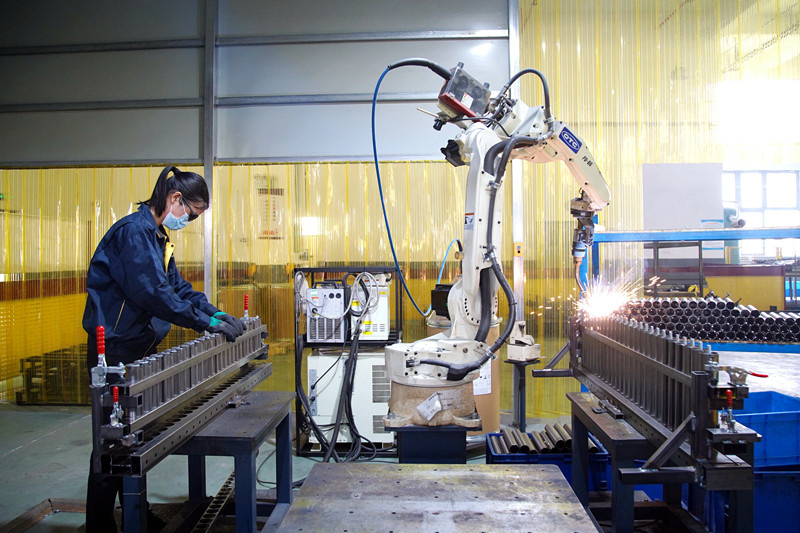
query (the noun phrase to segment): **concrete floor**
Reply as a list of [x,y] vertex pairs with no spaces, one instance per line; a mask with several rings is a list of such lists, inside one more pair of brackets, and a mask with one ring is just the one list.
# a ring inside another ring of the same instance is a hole
[[[91,444],[90,413],[88,407],[35,407],[0,404],[0,527],[46,499],[85,499],[86,482]],[[800,354],[778,354],[720,352],[721,364],[736,366],[770,375],[767,379],[748,378],[752,391],[770,390],[800,397]],[[188,498],[187,465],[185,456],[170,456],[148,473],[148,494],[151,503],[181,503]],[[33,532],[64,533],[80,530],[84,522],[84,514],[63,512],[48,516],[28,531]],[[233,470],[233,459],[225,457],[208,457],[207,462],[207,492],[214,495]],[[313,459],[295,457],[293,465],[295,480],[304,477],[313,465]],[[259,480],[265,481],[274,480],[274,458],[269,458],[260,470]],[[552,420],[528,420],[528,431],[537,430]],[[260,451],[260,457],[266,458],[275,446],[268,440]],[[483,456],[473,452],[471,462],[484,462]],[[569,422],[569,417],[562,417],[555,422]],[[508,422],[508,416],[503,416],[503,422]]]
[[[37,407],[0,404],[0,510],[0,527],[46,499],[85,499],[91,442],[91,419],[89,407]],[[148,496],[151,504],[180,503],[188,499],[187,462],[186,456],[169,456],[148,473]],[[77,531],[84,523],[84,515],[80,513],[64,512],[48,516],[28,532],[58,532]],[[207,457],[207,492],[211,495],[216,493],[233,470],[233,457]],[[306,476],[313,463],[311,459],[295,457],[293,463],[294,479]],[[259,469],[260,481],[273,481],[275,469],[274,457],[270,457]],[[266,458],[275,447],[269,438],[260,450],[259,457]]]
[[749,375],[747,380],[751,392],[768,391],[773,391],[792,396],[800,397],[800,354],[784,353],[719,352],[721,365],[740,367],[753,372],[767,374],[769,378],[756,378]]

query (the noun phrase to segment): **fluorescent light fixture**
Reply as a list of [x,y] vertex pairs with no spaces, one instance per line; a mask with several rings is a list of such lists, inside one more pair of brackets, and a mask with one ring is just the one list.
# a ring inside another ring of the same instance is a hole
[[472,55],[482,57],[487,55],[490,53],[494,43],[489,42],[485,42],[472,47],[471,51]]

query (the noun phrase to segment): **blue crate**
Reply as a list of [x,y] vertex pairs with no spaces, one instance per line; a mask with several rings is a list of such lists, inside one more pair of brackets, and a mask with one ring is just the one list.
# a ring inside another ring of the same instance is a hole
[[781,531],[800,531],[800,477],[800,468],[789,471],[775,471],[767,469],[757,469],[754,473],[754,533]]
[[767,391],[763,392],[753,392],[744,401],[744,409],[734,411],[735,416],[739,414],[768,413],[775,412],[783,412],[800,411],[800,398],[787,395],[772,391]]
[[[572,453],[528,454],[519,453],[509,454],[501,454],[494,449],[490,437],[495,436],[502,438],[501,433],[492,433],[486,435],[486,464],[552,464],[557,465],[568,482],[572,485]],[[590,438],[598,447],[599,453],[589,453],[588,491],[595,491],[609,490],[609,480],[607,471],[610,460],[608,452],[603,447],[591,434]]]
[[[756,469],[754,473],[754,533],[791,532],[800,530],[800,470],[800,466]],[[729,493],[724,492],[709,492],[706,497],[706,523],[709,533],[724,533],[726,529],[726,515],[728,511]]]
[[744,402],[745,409],[733,412],[738,422],[756,431],[762,435],[762,441],[755,444],[754,449],[754,467],[768,467],[800,464],[800,399],[772,391],[752,393]]

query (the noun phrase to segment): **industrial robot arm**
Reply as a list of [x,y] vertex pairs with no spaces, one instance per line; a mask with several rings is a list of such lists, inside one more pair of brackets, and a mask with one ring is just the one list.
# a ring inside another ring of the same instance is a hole
[[[594,225],[593,215],[609,204],[610,191],[587,146],[565,123],[553,119],[549,109],[549,89],[543,75],[535,69],[527,69],[512,77],[496,96],[490,99],[487,85],[480,83],[465,72],[461,63],[452,70],[439,95],[439,113],[434,124],[437,129],[445,122],[455,123],[465,130],[442,150],[448,161],[457,166],[469,162],[465,226],[465,256],[462,262],[463,283],[456,287],[455,297],[461,297],[450,305],[464,321],[473,323],[477,313],[471,308],[481,306],[480,324],[488,326],[487,314],[483,302],[496,293],[497,282],[488,293],[482,290],[486,281],[479,274],[491,266],[490,256],[494,255],[493,230],[498,237],[502,202],[491,203],[490,199],[497,198],[507,163],[511,159],[521,159],[536,163],[563,161],[581,188],[580,196],[571,201],[570,209],[578,224],[573,234],[572,254],[579,286],[578,268],[593,242]],[[546,104],[530,108],[522,101],[509,98],[507,94],[511,84],[526,73],[536,74],[542,82]],[[482,220],[491,221],[475,232],[474,239],[470,238],[472,226]],[[482,197],[494,206],[491,212],[481,211]],[[457,320],[451,335],[462,336]],[[479,173],[486,177],[482,180],[474,176]],[[478,186],[470,186],[477,180]]]
[[[531,337],[525,335],[524,320],[517,321],[515,296],[502,271],[499,255],[495,243],[501,241],[502,197],[502,182],[509,159],[521,159],[537,163],[563,161],[581,187],[580,196],[572,200],[570,209],[577,222],[572,250],[576,271],[593,240],[593,216],[609,203],[610,191],[585,143],[562,122],[554,120],[549,110],[549,90],[544,76],[534,69],[526,69],[512,77],[496,96],[492,97],[487,84],[481,83],[464,71],[461,63],[449,70],[427,60],[414,58],[393,63],[388,69],[408,65],[426,66],[445,80],[438,99],[440,112],[435,116],[434,129],[441,129],[445,123],[454,123],[464,130],[442,150],[448,162],[457,166],[469,163],[464,222],[464,255],[462,261],[462,279],[452,288],[448,301],[452,325],[447,339],[427,339],[413,345],[395,345],[387,353],[397,352],[397,364],[390,363],[393,380],[407,385],[429,387],[444,378],[449,382],[469,382],[477,376],[477,370],[491,358],[509,338],[528,346],[533,344]],[[545,105],[532,107],[507,95],[510,86],[526,73],[536,74],[543,83]],[[504,330],[490,347],[485,344],[491,324],[496,321],[497,289],[502,288],[509,304],[509,315]],[[442,375],[442,367],[447,369],[446,377]]]
[[[526,69],[513,77],[503,88],[497,96],[488,102],[484,113],[475,117],[456,114],[461,110],[449,103],[458,100],[458,95],[446,94],[452,91],[453,83],[447,83],[439,100],[441,112],[434,127],[438,126],[444,120],[448,120],[468,129],[473,120],[482,122],[511,147],[510,153],[504,152],[497,169],[501,174],[508,159],[520,159],[538,163],[563,161],[581,189],[581,195],[571,201],[570,210],[577,223],[573,238],[572,254],[576,268],[580,265],[588,247],[592,245],[594,229],[593,216],[610,202],[610,191],[587,145],[563,122],[554,120],[549,109],[549,90],[544,76],[536,69]],[[534,73],[541,79],[546,103],[542,106],[528,107],[523,101],[510,99],[506,94],[511,84],[525,73]],[[443,151],[450,162],[456,165],[464,162],[460,156],[464,145],[456,140],[449,143]],[[460,69],[460,65],[453,72],[453,78],[469,76]],[[477,87],[477,83],[470,84],[462,82],[459,87]],[[469,101],[471,95],[461,95]]]

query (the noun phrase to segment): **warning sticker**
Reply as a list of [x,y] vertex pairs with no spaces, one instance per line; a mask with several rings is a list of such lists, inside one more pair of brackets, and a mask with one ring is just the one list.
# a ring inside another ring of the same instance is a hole
[[467,230],[473,230],[474,228],[474,222],[475,218],[474,213],[467,213],[465,214],[464,225],[464,229]]

